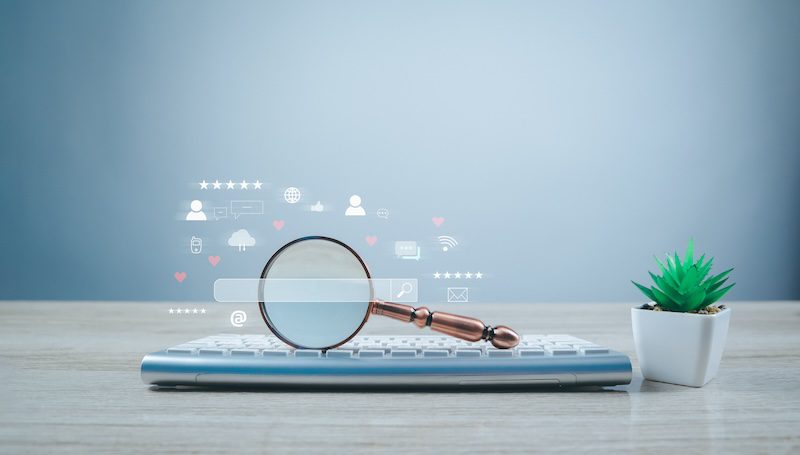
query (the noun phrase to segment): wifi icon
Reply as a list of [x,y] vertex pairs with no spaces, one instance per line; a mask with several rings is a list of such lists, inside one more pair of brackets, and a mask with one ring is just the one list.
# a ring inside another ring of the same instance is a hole
[[453,237],[449,236],[438,236],[439,243],[442,247],[442,252],[446,252],[450,249],[458,245],[458,242]]

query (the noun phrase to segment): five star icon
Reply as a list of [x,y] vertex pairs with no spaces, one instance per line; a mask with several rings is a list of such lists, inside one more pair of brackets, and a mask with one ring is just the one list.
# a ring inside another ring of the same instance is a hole
[[482,279],[484,275],[480,272],[473,273],[471,272],[463,272],[465,273],[457,272],[451,273],[447,271],[443,273],[437,271],[433,273],[433,279],[441,279],[439,278],[448,279],[474,279]]
[[216,190],[221,190],[223,185],[225,185],[225,189],[231,190],[232,189],[237,189],[237,184],[239,189],[245,190],[250,189],[251,184],[253,189],[258,190],[262,189],[263,183],[259,179],[254,182],[248,182],[247,180],[243,180],[239,183],[229,180],[221,183],[219,179],[215,179],[212,183],[205,180],[205,179],[198,183],[201,189],[205,190],[209,189],[209,185],[211,185],[211,189]]

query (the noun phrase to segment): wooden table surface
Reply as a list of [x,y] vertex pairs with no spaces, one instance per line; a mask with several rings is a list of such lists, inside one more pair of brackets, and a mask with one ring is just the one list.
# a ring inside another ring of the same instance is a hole
[[[612,347],[630,355],[635,366],[632,385],[609,390],[571,391],[455,392],[385,391],[368,393],[321,391],[158,391],[140,382],[139,365],[144,354],[199,337],[222,332],[260,333],[266,330],[256,312],[247,308],[249,318],[243,329],[233,329],[228,320],[234,305],[181,303],[182,308],[206,308],[206,315],[168,315],[169,303],[74,302],[0,302],[0,453],[60,452],[93,453],[125,452],[180,453],[212,452],[365,453],[385,452],[432,453],[480,453],[570,450],[575,452],[668,451],[798,453],[800,446],[800,302],[756,302],[728,304],[734,309],[726,350],[717,378],[701,389],[643,381],[636,366],[628,304],[466,304],[458,310],[491,323],[507,323],[522,333],[567,333]],[[383,318],[374,318],[365,326],[364,334],[417,333],[417,329]]]

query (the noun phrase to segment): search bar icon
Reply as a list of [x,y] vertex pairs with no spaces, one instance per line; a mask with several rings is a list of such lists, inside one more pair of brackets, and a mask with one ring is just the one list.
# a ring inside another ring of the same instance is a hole
[[364,291],[371,283],[374,299],[404,303],[418,303],[418,282],[417,278],[361,279],[324,279],[288,278],[246,279],[227,278],[215,280],[213,288],[215,302],[223,303],[241,303],[261,301],[263,292],[263,301],[305,303],[339,303],[360,302],[364,301]]

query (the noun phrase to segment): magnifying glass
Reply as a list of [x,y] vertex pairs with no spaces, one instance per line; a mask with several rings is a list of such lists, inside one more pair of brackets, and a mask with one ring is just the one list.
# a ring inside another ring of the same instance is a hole
[[[519,343],[519,335],[508,327],[502,326],[490,327],[478,319],[441,312],[432,312],[424,307],[416,308],[406,305],[376,299],[369,271],[363,261],[353,249],[338,240],[320,236],[299,238],[283,246],[269,259],[262,272],[259,287],[259,306],[262,317],[275,336],[294,348],[325,350],[334,348],[347,342],[357,334],[371,315],[385,316],[424,327],[467,341],[488,341],[498,348],[511,348]],[[309,280],[322,283],[332,280],[347,282],[348,286],[307,286],[301,291],[307,301],[287,301],[272,296],[281,294],[269,292],[270,281],[283,282],[293,279],[306,284]],[[406,282],[401,287],[399,297],[414,290],[411,283]],[[323,298],[314,298],[317,291],[327,293]]]

